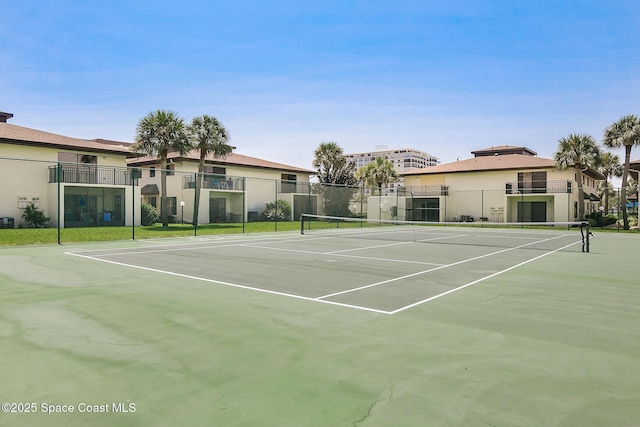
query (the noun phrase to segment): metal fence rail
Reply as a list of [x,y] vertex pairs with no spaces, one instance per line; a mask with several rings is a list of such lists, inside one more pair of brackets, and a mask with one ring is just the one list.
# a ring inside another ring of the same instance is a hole
[[[170,225],[165,234],[195,235],[223,230],[223,225],[230,231],[245,232],[252,223],[268,223],[262,229],[280,230],[289,228],[286,223],[297,221],[302,214],[310,214],[360,218],[428,221],[501,222],[556,222],[577,220],[579,192],[571,182],[561,181],[529,182],[516,181],[501,183],[495,189],[469,190],[448,185],[401,186],[390,192],[376,188],[323,184],[311,182],[221,174],[203,174],[201,182],[200,199],[195,201],[197,173],[174,170],[167,170],[167,208]],[[96,164],[76,164],[18,159],[0,158],[0,245],[71,242],[78,239],[107,240],[143,237],[148,230],[159,230],[158,217],[162,209],[161,190],[161,170]],[[584,213],[603,224],[605,215],[615,222],[624,207],[633,220],[637,217],[637,204],[623,207],[618,205],[619,188],[608,189],[609,207],[603,213],[603,188],[583,188]],[[24,215],[38,211],[42,220],[39,224]],[[196,209],[198,213],[197,227],[193,226]],[[156,225],[147,225],[150,220]]]

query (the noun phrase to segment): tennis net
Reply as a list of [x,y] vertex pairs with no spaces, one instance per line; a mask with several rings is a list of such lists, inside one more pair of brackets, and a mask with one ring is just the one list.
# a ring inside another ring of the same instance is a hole
[[536,223],[532,222],[502,223],[476,222],[437,222],[365,219],[304,214],[300,217],[302,234],[315,236],[366,239],[388,241],[445,244],[535,249],[544,251],[567,250],[589,252],[590,236],[589,222],[552,222]]

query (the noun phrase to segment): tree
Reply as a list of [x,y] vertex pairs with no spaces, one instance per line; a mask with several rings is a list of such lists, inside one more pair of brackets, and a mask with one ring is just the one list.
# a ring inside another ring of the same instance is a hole
[[591,135],[585,134],[571,134],[568,136],[560,139],[558,149],[554,155],[554,160],[558,169],[574,168],[578,187],[578,217],[580,220],[584,219],[584,193],[582,179],[582,171],[594,166],[599,156],[599,149],[596,141]]
[[609,178],[622,176],[623,168],[620,162],[619,156],[609,152],[604,152],[599,156],[597,168],[599,172],[603,174],[605,178],[602,191],[604,199],[604,204],[605,212],[609,212],[609,196],[611,192]]
[[45,216],[44,211],[39,209],[32,203],[28,203],[25,208],[22,217],[24,221],[24,226],[27,228],[39,228],[46,227],[48,222],[50,221],[50,217]]
[[358,169],[357,173],[357,177],[364,182],[365,185],[372,186],[376,186],[380,196],[382,193],[382,185],[395,181],[398,177],[396,172],[392,163],[378,156],[374,161]]
[[347,185],[353,185],[357,184],[357,180],[355,176],[355,164],[347,161],[342,149],[334,142],[323,142],[314,153],[315,157],[312,164],[317,171],[318,182],[325,183]]
[[152,205],[148,204],[141,204],[141,225],[145,226],[149,226],[153,225],[158,222],[159,216],[156,210]]
[[199,162],[195,190],[195,197],[193,219],[194,228],[198,223],[198,216],[201,186],[202,186],[205,158],[211,154],[214,158],[224,158],[231,154],[233,147],[228,144],[230,137],[227,130],[214,116],[202,115],[203,116],[193,118],[191,123],[188,127],[188,131],[193,147],[199,151]]
[[349,202],[355,191],[355,186],[357,182],[355,175],[355,164],[347,161],[342,149],[334,142],[323,142],[314,153],[313,167],[317,169],[317,176],[320,184],[319,191],[323,193],[324,209],[325,214],[337,216],[347,216],[349,213]]
[[633,115],[628,115],[623,117],[605,129],[603,142],[606,147],[616,149],[624,147],[625,151],[625,157],[621,189],[620,200],[623,216],[623,229],[629,230],[629,222],[626,208],[627,198],[627,183],[629,174],[631,150],[634,145],[640,145],[640,117]]
[[182,156],[186,155],[191,148],[190,142],[187,136],[184,120],[175,113],[170,111],[162,110],[158,110],[155,112],[151,112],[140,120],[137,126],[136,131],[135,141],[131,148],[134,153],[141,155],[156,156],[161,162],[161,220],[164,227],[168,227],[168,207],[166,181],[167,160],[169,152],[177,152]]

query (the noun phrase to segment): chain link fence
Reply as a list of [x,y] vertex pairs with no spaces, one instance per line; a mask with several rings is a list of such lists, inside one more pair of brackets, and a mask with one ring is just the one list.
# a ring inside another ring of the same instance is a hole
[[[69,163],[0,158],[0,246],[34,244],[56,244],[86,241],[100,241],[178,236],[197,236],[211,234],[295,230],[301,214],[310,214],[358,218],[447,222],[557,222],[578,220],[579,199],[583,201],[584,213],[595,226],[618,222],[622,208],[628,209],[631,225],[637,225],[637,201],[623,207],[619,205],[619,189],[608,189],[608,208],[603,212],[602,188],[584,188],[582,198],[571,184],[550,182],[530,188],[517,182],[504,184],[503,188],[472,191],[442,185],[389,188],[373,188],[218,174],[185,173],[173,170],[166,170],[166,185],[162,184],[162,171],[154,168],[136,168],[85,163]],[[162,225],[162,209],[166,209],[167,228]],[[637,200],[637,193],[629,192],[630,200]],[[162,201],[163,187],[166,192],[166,206]]]

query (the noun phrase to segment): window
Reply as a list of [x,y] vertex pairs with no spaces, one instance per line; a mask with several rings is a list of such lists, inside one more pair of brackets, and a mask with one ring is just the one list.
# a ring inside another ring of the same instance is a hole
[[58,152],[58,161],[61,162],[72,163],[93,164],[97,164],[97,156],[93,155],[80,154],[76,153],[72,153]]
[[506,192],[506,194],[511,194],[513,193],[512,184],[513,183],[507,182],[505,186]]
[[522,192],[526,194],[533,193],[546,193],[546,189],[547,171],[542,172],[522,172],[518,173],[518,189]]
[[156,176],[156,168],[152,166],[153,167],[150,167],[149,173],[149,177],[152,178]]
[[295,174],[291,174],[281,173],[281,193],[296,193],[296,188],[297,182],[296,184],[297,177]]
[[214,166],[205,166],[203,170],[203,174],[226,175],[226,168],[222,167]]
[[175,173],[175,165],[173,164],[168,164],[167,167],[167,171],[166,175],[169,176],[173,176]]
[[177,215],[177,197],[167,197],[168,214],[171,215]]
[[149,203],[153,208],[157,209],[157,198],[154,196],[152,196],[148,198]]

